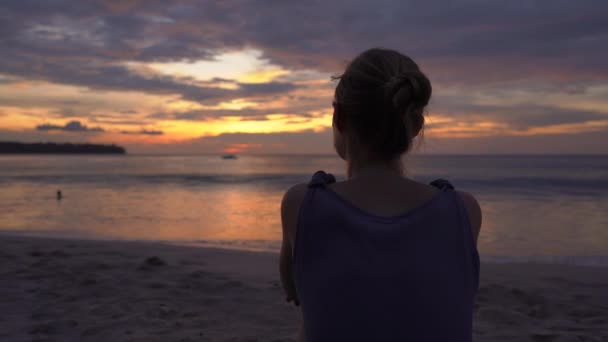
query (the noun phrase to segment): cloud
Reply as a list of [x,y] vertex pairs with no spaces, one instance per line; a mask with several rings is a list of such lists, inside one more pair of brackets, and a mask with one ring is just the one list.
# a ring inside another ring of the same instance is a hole
[[[564,135],[546,134],[527,136],[512,136],[507,135],[487,137],[459,138],[451,137],[447,138],[435,137],[423,140],[411,153],[416,154],[434,153],[439,154],[451,153],[462,154],[570,154],[584,153],[595,154],[605,154],[605,147],[608,143],[608,135],[603,132],[585,132]],[[217,153],[235,146],[243,146],[242,150],[249,153],[316,154],[335,155],[332,143],[332,133],[329,129],[321,132],[307,131],[296,132],[258,133],[228,133],[210,137],[204,137],[176,144],[150,145],[128,145],[128,150],[137,153]]]
[[[116,112],[136,108],[135,118],[117,118],[100,123],[105,127],[114,123],[134,123],[133,127],[155,127],[155,120],[206,120],[224,116],[239,116],[246,120],[267,118],[267,114],[280,113],[303,117],[330,107],[331,84],[306,83],[341,71],[349,59],[367,48],[381,46],[397,49],[412,56],[429,76],[437,90],[431,109],[462,124],[490,122],[519,130],[562,124],[574,124],[605,120],[604,106],[608,92],[608,20],[608,2],[603,0],[536,2],[485,1],[445,2],[380,0],[375,2],[356,0],[349,2],[274,2],[268,5],[253,1],[221,2],[189,0],[147,1],[134,0],[126,2],[106,0],[76,1],[60,0],[40,2],[31,0],[0,1],[0,76],[0,86],[9,89],[9,81],[45,80],[51,83],[73,85],[97,91],[138,92],[198,102],[206,106],[243,97],[260,106],[241,110],[186,110],[190,106],[150,105],[142,109],[136,105],[110,107],[112,101],[81,99],[90,105],[75,109],[80,116],[64,117],[94,124],[93,117],[100,112]],[[182,76],[161,74],[131,67],[148,63],[210,61],[224,52],[254,49],[261,52],[261,58],[291,72],[266,83],[240,83],[227,77],[204,81]],[[31,105],[54,107],[71,106],[59,103],[65,97],[40,94],[38,100],[17,102],[5,91],[2,100],[17,108]],[[40,125],[38,131],[60,130],[70,132],[65,126]],[[552,104],[542,100],[551,92],[564,98]],[[596,99],[588,97],[594,87]],[[452,123],[430,124],[434,128]],[[226,83],[232,87],[219,87],[217,83]],[[96,110],[99,103],[108,108]],[[315,77],[304,78],[306,72]]]
[[142,129],[138,131],[125,131],[127,130],[120,131],[121,134],[140,135],[163,135],[164,133],[163,131],[157,130],[150,130]]
[[500,136],[465,138],[437,138],[425,140],[421,145],[416,153],[459,154],[560,154],[596,154],[605,155],[605,146],[608,145],[608,135],[604,132],[585,132],[564,135],[550,134],[545,134],[525,136]]
[[174,112],[170,113],[164,112],[158,112],[150,114],[145,118],[151,119],[180,120],[197,121],[201,121],[228,116],[241,117],[247,120],[254,118],[259,118],[266,117],[266,115],[277,113],[281,113],[280,111],[269,109],[243,108],[238,110],[234,109],[200,109],[185,111]]
[[442,82],[493,82],[525,78],[540,81],[564,80],[562,76],[567,74],[569,83],[576,81],[604,80],[608,74],[608,67],[604,62],[608,57],[607,23],[605,19],[608,3],[601,0],[592,0],[583,2],[559,1],[550,4],[495,1],[475,1],[454,3],[417,1],[352,1],[347,6],[339,2],[315,2],[311,3],[279,2],[264,6],[252,1],[238,2],[219,2],[175,0],[163,2],[138,1],[118,12],[105,1],[74,2],[61,0],[42,4],[25,1],[5,1],[0,6],[0,10],[4,15],[0,37],[3,41],[3,72],[28,74],[17,62],[22,58],[30,65],[45,65],[37,56],[43,55],[53,62],[46,69],[70,61],[78,66],[81,72],[63,70],[53,73],[55,81],[74,82],[97,70],[96,78],[106,72],[113,77],[93,86],[140,85],[146,91],[163,90],[174,80],[151,80],[131,79],[132,74],[108,65],[126,61],[156,61],[210,60],[222,51],[254,47],[262,51],[264,57],[289,69],[314,69],[329,72],[338,72],[343,62],[366,48],[380,45],[399,49],[415,57]]
[[311,130],[307,130],[296,132],[256,133],[226,133],[215,136],[210,136],[202,137],[174,144],[151,145],[145,146],[141,145],[135,146],[129,146],[129,150],[137,152],[144,152],[155,151],[158,153],[215,153],[227,150],[236,146],[239,150],[251,153],[294,153],[298,154],[307,153],[319,153],[324,154],[333,153],[332,136],[332,132],[329,128],[319,132]]
[[[83,124],[79,121],[71,121],[63,125],[43,124],[36,126],[36,130],[41,131],[53,131],[76,132],[111,132],[104,129],[100,127],[90,127]],[[141,130],[125,130],[117,131],[121,134],[134,135],[150,135],[154,136],[163,135],[164,133],[163,131],[159,130],[139,129]],[[131,124],[130,122],[127,124]]]
[[0,74],[0,86],[3,85],[11,84],[19,81],[16,78]]
[[[310,119],[315,116],[311,112],[330,108],[327,100],[323,98],[312,98],[301,101],[294,99],[282,99],[281,103],[270,107],[262,108],[250,106],[239,109],[209,108],[186,110],[170,112],[162,111],[152,113],[145,115],[146,119],[180,120],[197,121],[203,121],[225,117],[239,117],[243,120],[266,119],[267,115],[278,114]],[[274,96],[272,100],[277,100]],[[263,100],[259,102],[263,104]]]
[[40,131],[52,131],[54,130],[70,132],[103,132],[104,129],[97,127],[89,127],[83,124],[79,121],[71,121],[62,126],[50,124],[43,124],[36,126],[36,129]]
[[[537,105],[524,103],[525,104],[503,105],[483,105],[464,102],[466,103],[451,103],[432,106],[430,117],[432,123],[433,112],[448,116],[458,122],[464,123],[478,121],[501,123],[507,124],[513,128],[520,129],[535,127],[540,127],[550,125],[582,123],[590,121],[608,120],[608,111],[604,112],[572,108],[563,108],[552,106]],[[450,125],[452,123],[448,122],[447,123],[431,124],[433,126]]]
[[50,58],[42,60],[37,56],[11,56],[10,53],[0,55],[0,72],[10,73],[33,80],[43,80],[55,83],[74,85],[95,89],[121,91],[132,91],[163,95],[180,95],[182,99],[211,104],[233,98],[245,98],[273,94],[286,93],[297,88],[295,84],[284,82],[270,82],[258,84],[236,83],[237,89],[229,89],[191,83],[190,79],[164,75],[146,75],[138,73],[122,65],[100,65],[87,59],[71,59],[66,55],[66,60]]

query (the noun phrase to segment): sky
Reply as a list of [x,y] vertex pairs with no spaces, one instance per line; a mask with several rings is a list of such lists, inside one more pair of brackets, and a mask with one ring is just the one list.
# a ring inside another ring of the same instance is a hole
[[554,153],[571,154],[608,152],[608,1],[591,1],[297,1],[95,0],[80,1],[58,0],[3,0],[0,4],[0,141],[41,141],[115,143],[126,147],[130,153],[194,154],[199,153],[333,153],[331,121],[334,83],[330,76],[340,74],[351,58],[371,47],[393,48],[414,58],[433,83],[433,96],[427,110],[427,125],[417,149],[423,153]]

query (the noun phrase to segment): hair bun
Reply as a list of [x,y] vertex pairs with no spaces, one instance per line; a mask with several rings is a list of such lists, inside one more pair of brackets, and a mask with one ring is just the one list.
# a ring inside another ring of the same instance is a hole
[[334,119],[350,133],[346,136],[359,146],[369,148],[375,157],[385,160],[393,160],[411,147],[413,139],[424,129],[424,110],[430,99],[432,91],[430,81],[411,58],[395,50],[374,48],[363,52],[349,63],[343,74],[334,78],[339,80],[335,93],[335,101],[340,105],[334,112]]
[[430,82],[424,74],[418,71],[413,71],[392,76],[387,83],[387,94],[393,107],[398,110],[402,110],[412,105],[419,107],[423,107],[427,105],[430,99],[432,90]]

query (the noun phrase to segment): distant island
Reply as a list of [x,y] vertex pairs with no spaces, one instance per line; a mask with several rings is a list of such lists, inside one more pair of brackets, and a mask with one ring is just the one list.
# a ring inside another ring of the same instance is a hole
[[125,148],[113,144],[111,145],[89,144],[55,143],[31,143],[9,142],[0,142],[0,154],[125,154],[126,152]]

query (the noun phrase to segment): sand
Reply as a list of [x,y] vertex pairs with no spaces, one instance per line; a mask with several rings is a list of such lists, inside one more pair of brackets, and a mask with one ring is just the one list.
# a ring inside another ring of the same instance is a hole
[[[177,246],[158,243],[55,239],[0,235],[0,341],[293,341],[299,321],[297,309],[284,302],[277,275],[277,254]],[[608,341],[608,268],[533,264],[483,264],[474,328],[476,341]]]

